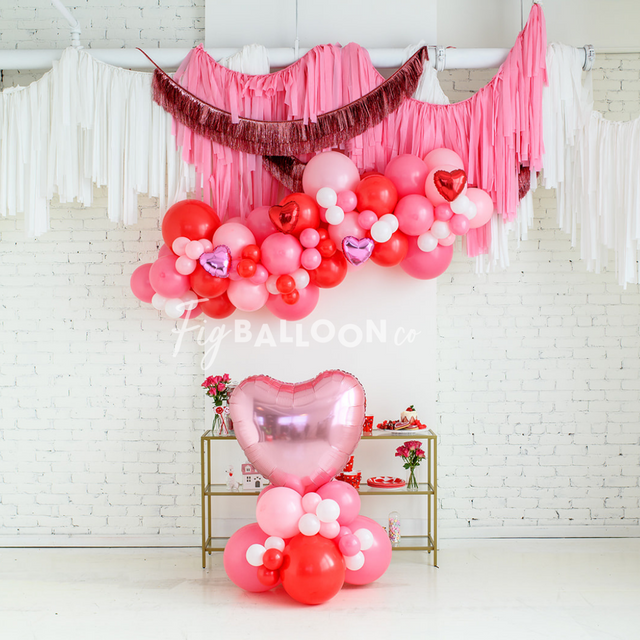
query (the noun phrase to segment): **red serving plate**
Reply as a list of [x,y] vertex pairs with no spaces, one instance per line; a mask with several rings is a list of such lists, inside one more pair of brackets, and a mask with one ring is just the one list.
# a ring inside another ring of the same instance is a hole
[[396,478],[389,476],[378,476],[367,479],[367,485],[376,488],[392,489],[404,487],[406,484],[406,482],[400,478]]

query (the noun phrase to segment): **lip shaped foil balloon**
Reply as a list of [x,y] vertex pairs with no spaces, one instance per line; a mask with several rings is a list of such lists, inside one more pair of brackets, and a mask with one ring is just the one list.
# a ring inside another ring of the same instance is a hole
[[237,439],[248,459],[260,473],[269,479],[274,485],[290,487],[302,494],[316,490],[330,480],[344,467],[360,440],[365,413],[366,399],[363,387],[355,377],[343,371],[329,370],[308,381],[297,383],[286,383],[264,375],[251,376],[242,381],[233,392],[229,405]]

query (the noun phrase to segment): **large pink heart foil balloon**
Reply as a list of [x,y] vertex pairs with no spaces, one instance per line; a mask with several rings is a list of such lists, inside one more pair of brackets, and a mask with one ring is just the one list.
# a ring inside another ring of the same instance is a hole
[[275,485],[289,487],[303,494],[317,489],[329,481],[343,468],[359,442],[365,414],[365,393],[361,384],[353,375],[337,370],[330,370],[322,373],[312,380],[295,384],[282,382],[264,375],[252,376],[242,381],[233,392],[229,405],[237,439],[248,459],[258,471]]

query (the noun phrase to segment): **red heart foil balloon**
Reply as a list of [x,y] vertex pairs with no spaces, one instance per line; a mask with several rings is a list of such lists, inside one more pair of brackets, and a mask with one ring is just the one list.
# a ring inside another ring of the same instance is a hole
[[457,169],[451,172],[442,170],[436,171],[433,177],[435,185],[440,195],[449,202],[453,201],[461,194],[465,187],[467,182],[467,177],[465,171],[461,169]]
[[300,212],[298,202],[290,201],[282,205],[274,205],[269,208],[269,216],[274,225],[283,233],[288,234],[293,232],[298,222]]
[[303,494],[317,489],[329,481],[344,467],[360,440],[365,413],[365,393],[361,383],[353,376],[343,371],[331,370],[322,373],[312,380],[295,384],[282,382],[264,375],[252,376],[242,381],[233,392],[229,405],[237,439],[248,459],[258,471],[275,485],[289,487]]

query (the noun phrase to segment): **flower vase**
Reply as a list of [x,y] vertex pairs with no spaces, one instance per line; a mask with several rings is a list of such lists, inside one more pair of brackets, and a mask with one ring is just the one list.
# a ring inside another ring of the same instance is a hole
[[221,437],[229,435],[228,430],[224,416],[225,412],[229,410],[221,405],[215,405],[214,408],[214,414],[211,431],[214,437]]
[[409,467],[409,473],[408,478],[406,486],[406,490],[412,492],[416,492],[420,489],[416,478],[415,471],[415,467]]

